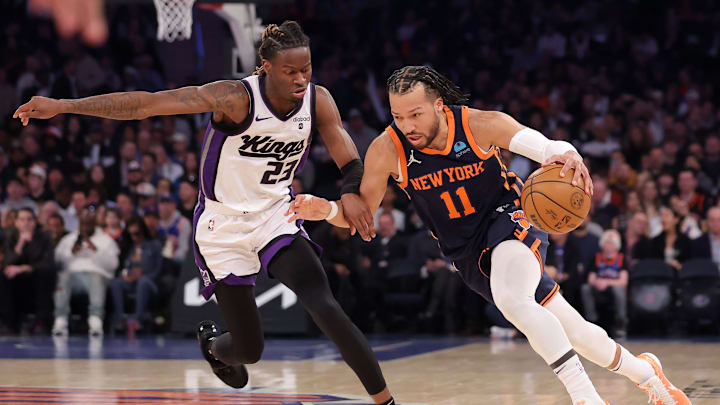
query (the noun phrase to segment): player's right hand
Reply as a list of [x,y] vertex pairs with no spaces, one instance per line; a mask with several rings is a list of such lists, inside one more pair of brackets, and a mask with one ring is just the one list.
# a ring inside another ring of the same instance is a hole
[[33,96],[30,101],[20,106],[13,115],[13,118],[19,118],[22,122],[23,126],[27,126],[31,118],[42,119],[49,119],[62,112],[62,104],[59,100],[38,96]]
[[318,221],[326,219],[330,213],[331,209],[331,206],[328,200],[308,194],[300,194],[292,201],[288,210],[285,214],[285,216],[293,215],[287,220],[290,223],[300,219],[305,220]]

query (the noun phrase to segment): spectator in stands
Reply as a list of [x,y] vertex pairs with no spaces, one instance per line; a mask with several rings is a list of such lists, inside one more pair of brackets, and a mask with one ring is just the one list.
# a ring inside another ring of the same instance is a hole
[[0,278],[0,312],[2,321],[8,326],[14,329],[18,328],[22,311],[30,310],[32,315],[24,322],[23,329],[27,328],[31,332],[44,333],[48,331],[52,313],[52,293],[55,287],[56,273],[53,258],[53,248],[51,239],[38,227],[34,211],[27,206],[18,210],[15,226],[9,230],[6,238],[3,268]]
[[127,221],[134,216],[137,215],[137,211],[132,199],[131,196],[125,193],[119,193],[116,197],[116,203],[117,207],[120,212],[122,221]]
[[570,238],[570,234],[549,234],[549,244],[546,257],[545,270],[561,287],[563,295],[569,303],[576,308],[580,308],[580,287],[584,283],[586,278],[585,274],[579,272],[581,259],[579,247],[575,245],[577,238]]
[[360,329],[366,331],[371,330],[372,326],[370,322],[369,310],[373,304],[368,303],[365,289],[367,273],[361,270],[360,265],[361,250],[358,241],[351,237],[349,229],[336,227],[328,223],[323,223],[317,227],[313,233],[313,238],[323,249],[324,253],[321,257],[322,264],[327,275],[331,290],[343,309]]
[[98,194],[97,196],[98,202],[102,203],[107,200],[114,198],[114,193],[110,190],[116,190],[115,182],[107,178],[106,174],[106,170],[101,164],[94,164],[90,169],[90,181],[87,189],[92,189],[96,190]]
[[587,276],[587,270],[595,258],[595,256],[599,249],[599,237],[589,232],[588,225],[592,219],[588,216],[584,222],[569,235],[568,242],[577,247],[579,255],[578,273],[582,282]]
[[629,220],[626,228],[623,234],[622,246],[626,264],[629,269],[636,264],[636,251],[642,248],[643,245],[649,243],[650,239],[648,238],[649,232],[649,225],[647,217],[645,213],[641,211],[634,214]]
[[134,217],[127,222],[121,252],[121,275],[111,281],[110,285],[114,307],[114,321],[116,329],[126,323],[123,321],[126,295],[130,290],[135,290],[135,313],[128,317],[126,325],[129,336],[134,337],[135,332],[139,329],[145,316],[150,300],[158,291],[154,278],[160,274],[162,259],[160,241],[150,238],[150,234],[142,218]]
[[638,247],[636,254],[636,259],[653,258],[661,259],[677,270],[680,270],[684,261],[690,258],[691,250],[691,241],[687,236],[680,232],[679,225],[679,219],[672,209],[663,206],[660,210],[662,221],[663,231],[658,235],[651,239],[648,243]]
[[51,238],[53,246],[57,246],[59,242],[67,233],[65,226],[63,217],[59,213],[54,213],[49,216],[45,230]]
[[44,231],[48,231],[47,226],[47,222],[51,215],[55,214],[59,214],[60,210],[58,204],[54,201],[50,200],[45,202],[40,206],[38,215],[37,220],[38,218],[38,224]]
[[679,218],[679,231],[692,240],[701,236],[702,232],[695,214],[691,213],[687,201],[678,195],[673,195],[670,199],[670,207]]
[[[425,280],[423,289],[427,304],[423,317],[432,325],[439,326],[430,332],[440,331],[452,334],[458,332],[458,316],[459,294],[462,289],[462,282],[457,273],[451,270],[451,265],[443,256],[437,243],[428,230],[424,230],[414,235],[410,240],[408,248],[408,258],[420,271],[421,277]],[[441,324],[437,321],[443,320]]]
[[379,217],[384,213],[389,213],[393,218],[393,225],[399,232],[403,232],[405,228],[405,213],[395,207],[395,202],[397,198],[397,194],[394,185],[387,186],[387,190],[381,202],[380,206],[376,212],[374,218],[376,228],[380,227]]
[[28,172],[27,181],[28,197],[39,204],[52,199],[52,196],[46,186],[47,170],[41,165],[37,163],[31,166]]
[[182,132],[176,132],[171,136],[172,146],[172,151],[171,160],[183,167],[189,150],[190,144],[190,137]]
[[157,212],[156,194],[157,192],[155,187],[151,183],[145,182],[138,185],[136,192],[137,192],[137,209],[140,214],[145,214],[149,212]]
[[178,209],[184,217],[191,221],[193,220],[195,205],[197,203],[198,191],[198,187],[197,180],[188,176],[184,176],[181,180],[179,185],[178,192],[180,203]]
[[156,164],[156,172],[159,178],[164,178],[168,179],[173,183],[183,175],[183,167],[179,164],[170,160],[163,145],[157,145],[153,148]]
[[157,172],[157,161],[154,153],[144,153],[141,159],[142,177],[142,181],[155,185],[160,177]]
[[596,254],[595,259],[588,270],[588,282],[582,286],[582,296],[586,319],[590,322],[597,323],[599,318],[596,303],[601,299],[600,295],[609,295],[614,303],[615,325],[615,336],[620,337],[626,336],[627,314],[627,295],[626,290],[628,282],[628,272],[621,249],[621,235],[615,230],[606,230],[600,240],[601,251]]
[[703,218],[708,207],[708,198],[703,194],[698,191],[698,182],[696,173],[688,169],[686,169],[679,172],[678,177],[678,182],[679,196],[687,205],[691,213],[695,215],[698,218]]
[[192,232],[192,226],[189,220],[181,215],[177,209],[177,205],[175,197],[168,193],[159,195],[158,210],[159,221],[158,226],[158,230],[164,239],[163,256],[175,263],[178,271],[180,267],[185,260],[189,249]]
[[347,116],[348,120],[343,124],[346,130],[351,137],[357,148],[361,158],[364,160],[367,149],[375,138],[379,133],[378,131],[370,127],[366,124],[361,112],[356,108],[351,108]]
[[4,201],[0,206],[0,211],[5,211],[9,209],[18,210],[22,208],[30,208],[34,213],[38,211],[36,203],[31,199],[27,197],[27,190],[22,181],[19,178],[15,177],[9,180],[6,186],[6,197]]
[[656,182],[650,179],[644,182],[640,195],[643,208],[648,219],[650,228],[649,235],[651,238],[657,236],[662,232],[663,228],[662,220],[660,214],[660,209],[662,206],[660,201]]
[[57,286],[54,296],[55,308],[55,319],[52,332],[56,336],[68,336],[68,317],[70,313],[70,296],[77,293],[85,293],[89,296],[88,317],[88,323],[89,333],[93,336],[99,336],[103,334],[103,323],[106,293],[107,287],[118,265],[119,248],[113,239],[96,226],[96,207],[91,205],[81,211],[79,229],[63,237],[55,250],[55,259],[60,267]]
[[381,317],[384,313],[382,305],[382,298],[386,290],[387,286],[385,282],[390,268],[391,262],[395,260],[401,260],[407,258],[407,245],[405,239],[398,234],[393,215],[389,212],[382,212],[378,218],[377,237],[373,239],[370,243],[363,246],[363,252],[364,258],[361,259],[361,265],[369,273],[368,278],[370,301],[374,302],[377,307],[377,315]]
[[708,231],[702,234],[702,236],[693,241],[692,254],[692,258],[708,258],[717,264],[720,271],[720,206],[714,206],[707,211],[706,218],[706,223]]
[[120,243],[123,231],[123,227],[121,215],[122,215],[118,208],[108,208],[105,215],[104,226],[103,231],[119,245]]
[[608,187],[607,181],[603,177],[595,176],[592,182],[594,187],[594,191],[592,197],[591,215],[594,222],[601,226],[604,229],[609,229],[613,223],[617,221],[617,218],[620,214],[620,209],[611,202],[611,191]]

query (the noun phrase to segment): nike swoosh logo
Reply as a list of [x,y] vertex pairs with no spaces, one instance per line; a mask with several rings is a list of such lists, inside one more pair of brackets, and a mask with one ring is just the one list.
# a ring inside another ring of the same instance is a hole
[[255,118],[255,121],[261,121],[272,118],[273,117],[268,117],[260,118],[259,116]]

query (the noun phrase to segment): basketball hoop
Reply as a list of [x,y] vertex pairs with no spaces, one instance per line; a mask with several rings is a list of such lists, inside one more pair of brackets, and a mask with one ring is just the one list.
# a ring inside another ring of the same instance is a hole
[[192,8],[195,0],[153,0],[157,11],[158,28],[157,35],[157,39],[172,42],[176,40],[190,39],[192,32]]

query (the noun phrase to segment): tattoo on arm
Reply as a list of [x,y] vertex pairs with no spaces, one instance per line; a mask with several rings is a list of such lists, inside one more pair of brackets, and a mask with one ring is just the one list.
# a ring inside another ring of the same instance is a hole
[[67,100],[70,113],[82,114],[114,119],[136,119],[140,118],[140,112],[144,97],[148,93],[140,92],[130,92],[126,93],[115,93],[90,97],[74,100]]

